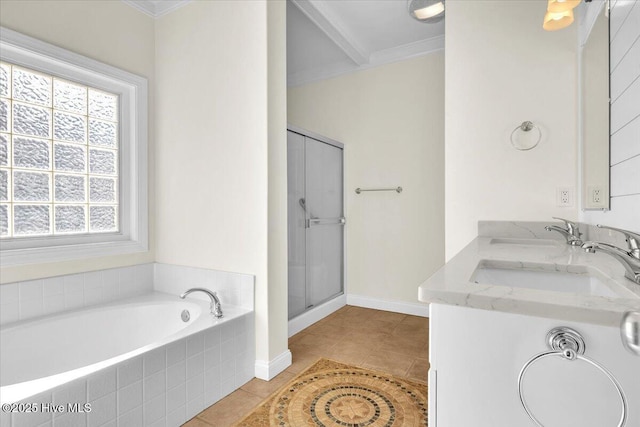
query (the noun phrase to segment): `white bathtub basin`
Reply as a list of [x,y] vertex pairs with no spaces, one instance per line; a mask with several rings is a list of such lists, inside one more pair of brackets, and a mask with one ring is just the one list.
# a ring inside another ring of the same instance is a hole
[[[237,307],[225,305],[225,317],[219,320],[209,314],[209,303],[191,298],[183,300],[173,295],[155,292],[99,306],[94,306],[11,324],[0,327],[0,403],[13,403],[91,375],[103,370],[126,363],[160,348],[164,351],[166,346],[180,342],[186,347],[187,340],[204,331],[214,328],[227,329],[250,311]],[[189,310],[190,318],[186,323],[182,318],[182,310]],[[219,331],[218,337],[225,336]],[[233,351],[241,351],[237,348],[233,347]],[[233,335],[236,329],[230,329]]]
[[587,270],[574,273],[558,271],[533,270],[522,268],[510,268],[480,264],[476,269],[471,279],[473,283],[521,288],[587,295],[609,297],[621,297],[599,279],[589,274]]

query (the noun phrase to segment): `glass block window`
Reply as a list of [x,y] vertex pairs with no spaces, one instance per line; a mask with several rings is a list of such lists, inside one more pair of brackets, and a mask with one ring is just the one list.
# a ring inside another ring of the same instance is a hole
[[0,65],[0,238],[15,238],[69,234],[109,233],[119,231],[119,99],[117,95],[3,61]]

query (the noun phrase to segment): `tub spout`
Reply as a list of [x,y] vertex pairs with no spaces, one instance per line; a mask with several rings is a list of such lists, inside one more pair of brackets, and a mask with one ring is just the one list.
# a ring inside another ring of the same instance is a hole
[[188,295],[193,292],[202,292],[208,295],[211,299],[210,306],[210,310],[211,314],[218,318],[223,318],[223,313],[220,301],[216,294],[216,292],[212,292],[207,289],[203,288],[191,288],[180,295],[180,298],[184,299]]

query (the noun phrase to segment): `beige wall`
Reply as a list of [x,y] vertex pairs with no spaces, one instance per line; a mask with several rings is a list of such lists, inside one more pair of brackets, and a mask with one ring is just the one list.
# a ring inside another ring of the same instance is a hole
[[[286,268],[286,226],[270,219],[271,213],[280,209],[286,223],[286,204],[282,206],[280,191],[286,192],[286,183],[276,172],[270,173],[270,166],[277,168],[283,163],[285,94],[283,84],[270,72],[284,74],[284,30],[267,31],[268,21],[275,24],[284,19],[284,3],[267,6],[267,2],[205,1],[191,3],[156,21],[157,115],[162,118],[157,124],[157,228],[156,260],[160,262],[252,274],[256,276],[256,311],[257,359],[267,361],[286,350],[286,318],[273,313],[286,312],[286,276],[275,267],[269,270],[268,250],[272,248],[275,265],[284,250],[283,268]],[[283,232],[284,245],[276,241]],[[267,59],[267,48],[274,56]],[[275,195],[268,201],[270,189]],[[273,148],[269,144],[269,137],[273,138]]]
[[[444,234],[444,140],[443,136],[444,120],[443,110],[444,92],[444,52],[437,52],[429,55],[290,89],[288,93],[288,123],[345,143],[346,250],[346,277],[349,294],[389,300],[417,302],[417,286],[443,264]],[[402,186],[404,190],[400,195],[394,192],[354,194],[357,187],[391,187]]]
[[[452,1],[447,3],[447,36],[445,42],[446,61],[445,130],[446,258],[450,258],[477,236],[477,220],[548,220],[553,216],[577,219],[577,204],[570,208],[556,207],[556,187],[572,187],[577,195],[577,82],[577,24],[556,33],[542,30],[542,21],[546,7],[546,0],[504,1]],[[544,135],[538,147],[530,151],[517,151],[511,147],[509,137],[514,128],[526,120],[534,121],[541,129]]]
[[[3,0],[0,6],[0,25],[91,58],[147,78],[149,82],[149,171],[152,178],[154,167],[154,20],[119,1],[88,1],[84,0],[64,1],[29,1]],[[4,283],[143,263],[153,261],[153,250],[144,253],[26,266],[6,267],[0,268],[0,281]],[[149,229],[149,247],[153,249],[154,243],[153,223],[154,219],[154,180],[149,178]]]

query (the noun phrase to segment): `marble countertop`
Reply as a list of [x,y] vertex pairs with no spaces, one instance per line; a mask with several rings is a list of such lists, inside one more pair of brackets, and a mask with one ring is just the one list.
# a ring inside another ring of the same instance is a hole
[[[419,286],[419,301],[444,304],[572,321],[609,326],[619,326],[624,311],[640,311],[640,286],[625,278],[623,266],[612,257],[601,253],[589,254],[580,248],[568,245],[552,233],[544,232],[543,225],[529,223],[524,233],[505,233],[495,229],[495,222],[492,227],[480,226],[480,235],[426,281]],[[611,291],[609,296],[602,296],[474,283],[477,266],[482,266],[548,272],[563,272],[596,277]]]

